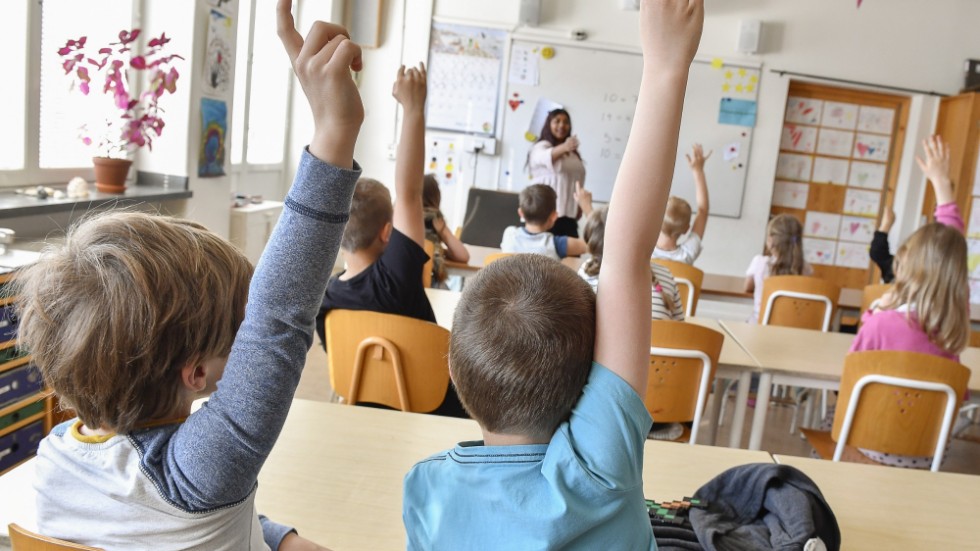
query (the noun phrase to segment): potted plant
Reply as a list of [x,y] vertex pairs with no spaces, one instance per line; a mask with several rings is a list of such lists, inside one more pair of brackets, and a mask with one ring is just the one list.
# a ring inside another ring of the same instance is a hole
[[[133,50],[141,33],[140,29],[122,30],[118,35],[119,40],[96,50],[87,45],[87,36],[69,41],[57,51],[63,60],[63,69],[71,80],[71,87],[88,96],[94,79],[102,85],[102,93],[111,97],[117,110],[117,116],[98,123],[98,129],[90,128],[88,123],[81,128],[80,138],[87,146],[97,142],[98,154],[93,158],[97,190],[110,193],[122,193],[125,189],[125,180],[132,162],[128,156],[140,147],[147,146],[152,150],[153,138],[161,135],[164,125],[159,99],[166,93],[174,94],[179,73],[172,65],[175,60],[184,58],[175,54],[166,54],[162,51],[171,40],[163,34],[146,42],[146,51],[139,53]],[[132,75],[136,82],[143,80],[145,84],[142,91],[138,91],[130,80]]]

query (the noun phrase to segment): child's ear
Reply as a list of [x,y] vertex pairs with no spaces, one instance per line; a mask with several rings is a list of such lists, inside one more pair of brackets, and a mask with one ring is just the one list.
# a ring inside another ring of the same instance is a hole
[[550,215],[547,222],[547,227],[549,228],[553,227],[556,222],[558,218],[558,213],[557,211],[553,211]]
[[196,393],[200,392],[206,388],[208,383],[207,372],[204,365],[195,357],[187,361],[180,371],[181,382],[186,389]]
[[524,214],[521,208],[518,208],[518,213],[521,220],[524,221],[526,220],[524,216]]
[[387,222],[382,228],[379,234],[379,238],[383,244],[387,244],[390,240],[393,229],[393,225],[392,222]]

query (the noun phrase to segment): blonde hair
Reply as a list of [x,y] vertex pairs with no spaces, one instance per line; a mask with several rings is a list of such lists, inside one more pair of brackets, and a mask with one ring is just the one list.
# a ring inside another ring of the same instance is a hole
[[798,219],[791,215],[785,214],[779,214],[770,220],[767,229],[769,254],[774,258],[770,271],[770,275],[801,275],[804,270],[804,260],[802,246],[802,227]]
[[[608,207],[598,207],[590,214],[583,229],[583,238],[587,245],[590,257],[583,265],[583,272],[590,277],[598,276],[601,266],[604,244],[604,233],[608,211]],[[674,312],[675,303],[669,293],[661,293],[663,301],[669,312]],[[656,271],[651,270],[652,284],[664,286],[667,282],[661,281]]]
[[680,197],[674,196],[670,196],[668,199],[662,226],[662,232],[673,239],[677,239],[689,230],[692,213],[692,209],[689,203]]
[[898,249],[894,262],[896,280],[892,300],[882,308],[893,309],[901,305],[908,305],[914,314],[919,326],[933,344],[953,354],[958,354],[967,346],[970,334],[967,250],[965,238],[958,230],[939,223],[930,223],[920,228]]
[[231,244],[194,222],[143,213],[118,211],[94,216],[71,228],[63,245],[46,249],[37,263],[18,272],[13,280],[21,322],[18,333],[18,345],[31,353],[46,382],[88,427],[110,429],[125,435],[143,422],[173,415],[181,399],[180,371],[187,363],[227,356],[244,315],[252,266],[245,256]]

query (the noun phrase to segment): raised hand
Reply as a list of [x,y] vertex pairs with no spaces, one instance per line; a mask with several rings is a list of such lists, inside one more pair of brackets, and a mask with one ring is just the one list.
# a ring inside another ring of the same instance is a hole
[[575,190],[573,195],[578,205],[582,210],[583,214],[587,216],[593,211],[592,196],[593,198],[592,192],[584,188],[580,182],[576,181],[575,184]]
[[925,160],[916,155],[916,162],[932,184],[938,205],[946,204],[954,201],[952,184],[949,178],[950,156],[949,146],[942,140],[941,136],[934,135],[923,140],[923,148],[925,156]]
[[337,166],[351,167],[353,163],[353,148],[365,115],[359,92],[350,74],[350,70],[359,71],[362,67],[361,48],[350,40],[349,34],[344,27],[320,21],[315,22],[305,40],[296,30],[291,10],[291,0],[279,0],[277,7],[277,30],[294,70],[307,98],[313,114],[315,134],[310,144],[310,152],[320,159]]
[[895,215],[894,210],[890,208],[886,208],[883,213],[881,221],[878,230],[884,233],[889,233],[894,223],[895,219]]
[[705,155],[701,144],[694,144],[692,148],[691,154],[684,154],[692,171],[702,170],[706,161],[714,151],[710,151]]
[[642,0],[640,8],[640,33],[645,67],[655,67],[660,70],[673,69],[682,71],[686,74],[699,45],[703,24],[703,0]]
[[393,85],[392,94],[402,107],[407,111],[411,111],[420,112],[424,111],[427,92],[427,76],[424,63],[419,63],[419,67],[406,69],[403,64],[399,69],[395,81]]

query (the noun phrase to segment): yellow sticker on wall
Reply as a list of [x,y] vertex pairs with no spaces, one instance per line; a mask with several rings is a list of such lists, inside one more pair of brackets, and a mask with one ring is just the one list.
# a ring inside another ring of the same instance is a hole
[[527,132],[526,132],[524,136],[527,141],[530,142],[536,142],[537,140],[537,136],[533,133],[529,131]]
[[552,59],[555,55],[555,48],[548,46],[541,49],[541,57],[547,60]]

